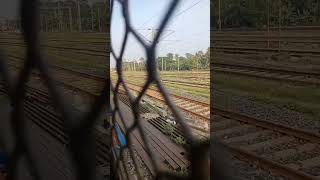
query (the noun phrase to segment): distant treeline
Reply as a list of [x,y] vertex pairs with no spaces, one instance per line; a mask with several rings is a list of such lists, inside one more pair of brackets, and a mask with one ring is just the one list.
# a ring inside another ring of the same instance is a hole
[[[269,18],[269,27],[275,27],[279,26],[279,21],[281,24],[281,26],[320,26],[320,0],[220,0],[221,24],[222,28],[266,28]],[[219,29],[219,0],[211,0],[211,6],[213,14],[211,25],[214,29]]]
[[[157,57],[157,65],[159,70],[162,71],[175,71],[202,70],[208,70],[210,66],[210,52],[209,47],[206,52],[200,51],[196,52],[195,54],[187,53],[183,56],[182,56],[178,54],[168,53],[167,56],[161,57]],[[127,61],[123,63],[123,66],[124,70],[129,71],[141,71],[146,69],[145,62],[146,64],[146,62],[144,58],[140,58],[139,60]]]
[[108,29],[108,7],[106,2],[104,1],[92,3],[89,3],[88,0],[61,0],[57,1],[47,0],[40,0],[40,10],[41,8],[40,16],[41,30],[44,31],[54,32],[75,31],[83,31],[106,32]]
[[[91,3],[87,0],[39,0],[40,16],[40,30],[44,32],[108,32],[109,28],[109,7],[106,1],[103,1]],[[20,17],[16,19],[8,19],[0,20],[0,31],[21,31],[21,24]]]

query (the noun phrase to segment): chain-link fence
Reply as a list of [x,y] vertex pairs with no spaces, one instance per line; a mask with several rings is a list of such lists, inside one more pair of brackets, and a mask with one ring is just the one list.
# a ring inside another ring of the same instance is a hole
[[[10,121],[14,138],[14,146],[12,151],[8,152],[9,148],[5,147],[9,155],[7,179],[16,179],[18,175],[18,168],[19,162],[24,159],[28,162],[26,166],[34,179],[38,179],[45,178],[40,171],[39,164],[35,159],[35,152],[31,151],[30,143],[28,145],[26,126],[26,118],[24,115],[24,109],[26,90],[26,83],[31,77],[32,70],[37,69],[40,73],[48,89],[53,101],[64,121],[64,127],[69,138],[68,146],[77,174],[76,178],[85,180],[90,179],[94,179],[96,175],[95,166],[95,161],[93,127],[95,122],[103,107],[107,104],[109,97],[108,88],[109,90],[109,83],[105,81],[105,86],[100,96],[94,104],[89,112],[80,120],[74,121],[76,117],[71,110],[71,106],[68,102],[64,101],[63,94],[58,89],[53,80],[53,76],[49,71],[48,65],[41,54],[40,47],[39,22],[39,2],[36,0],[24,0],[20,2],[20,11],[23,34],[24,39],[27,46],[26,51],[27,55],[25,59],[24,66],[14,81],[9,72],[8,62],[1,56],[0,63],[1,78],[6,91],[9,96],[12,107],[10,117]],[[4,140],[1,136],[1,144],[4,144]]]
[[[64,122],[64,126],[69,140],[68,145],[75,168],[76,172],[76,179],[96,179],[94,138],[93,127],[102,111],[105,106],[111,107],[112,117],[112,127],[117,128],[118,122],[125,122],[119,103],[120,87],[124,88],[124,94],[128,97],[131,109],[133,113],[133,124],[127,126],[123,129],[125,138],[127,142],[125,146],[121,146],[119,156],[114,156],[112,167],[114,178],[119,179],[124,178],[131,179],[128,170],[120,171],[121,167],[121,162],[126,161],[123,155],[126,150],[131,156],[139,179],[143,179],[144,175],[139,170],[137,159],[133,155],[136,151],[132,144],[130,136],[133,131],[137,131],[141,137],[148,156],[150,156],[152,167],[156,173],[152,178],[163,179],[209,179],[209,141],[199,142],[192,134],[190,128],[185,122],[183,115],[179,111],[171,99],[169,94],[161,82],[157,71],[155,58],[156,58],[157,43],[160,37],[181,0],[172,0],[163,14],[159,29],[151,44],[147,43],[143,39],[133,28],[130,21],[129,2],[126,0],[110,1],[110,21],[115,21],[112,17],[115,3],[120,3],[123,17],[125,24],[125,33],[120,52],[117,56],[115,50],[111,48],[111,53],[116,61],[116,66],[118,78],[114,85],[106,80],[103,90],[92,106],[90,111],[79,120],[75,121],[75,114],[72,113],[71,106],[68,102],[64,101],[63,96],[56,86],[47,64],[40,51],[39,22],[39,4],[37,0],[21,0],[21,20],[24,40],[27,46],[26,51],[27,56],[22,69],[16,81],[11,78],[6,59],[0,56],[0,70],[3,84],[12,104],[11,121],[12,131],[14,135],[14,148],[9,154],[8,175],[8,179],[16,179],[17,174],[18,162],[22,159],[26,159],[28,163],[27,166],[31,175],[36,179],[42,178],[38,162],[36,161],[26,138],[26,119],[23,114],[26,94],[26,84],[30,77],[33,69],[37,69],[47,86],[51,97],[54,104],[57,108]],[[156,162],[156,156],[151,152],[145,130],[141,124],[140,113],[141,100],[151,85],[155,85],[163,97],[166,104],[171,111],[180,126],[184,136],[187,140],[189,145],[186,149],[190,163],[187,173],[180,173],[160,168]],[[128,39],[128,36],[133,36],[139,44],[143,45],[147,58],[147,79],[144,83],[142,90],[135,96],[129,89],[123,77],[122,62]],[[0,145],[5,144],[1,136]],[[112,93],[112,103],[108,102]]]
[[[128,143],[122,146],[121,145],[119,156],[113,156],[116,157],[113,168],[114,172],[117,177],[123,177],[120,170],[122,166],[127,173],[126,165],[121,166],[121,162],[125,161],[124,158],[124,153],[127,149],[132,157],[137,176],[138,178],[143,180],[144,176],[138,169],[140,168],[137,158],[134,158],[134,148],[130,134],[134,131],[137,130],[143,141],[144,146],[148,155],[151,159],[152,167],[156,173],[154,178],[177,179],[209,179],[209,170],[208,166],[209,162],[209,142],[205,142],[199,143],[193,135],[192,135],[190,127],[186,124],[185,120],[171,99],[169,94],[160,80],[156,62],[157,44],[158,41],[180,2],[179,0],[174,0],[170,1],[169,6],[162,15],[162,19],[157,32],[151,44],[145,41],[133,27],[130,20],[129,3],[127,0],[121,1],[115,1],[111,0],[111,21],[115,21],[117,20],[112,18],[115,3],[120,3],[122,14],[125,24],[125,30],[122,45],[118,55],[111,46],[111,53],[116,62],[117,80],[112,87],[113,97],[113,102],[114,106],[113,111],[112,124],[116,125],[118,120],[124,124],[125,124],[125,114],[122,113],[119,101],[120,89],[124,88],[124,94],[128,97],[133,115],[133,123],[128,126],[124,126],[124,134]],[[141,101],[146,92],[152,85],[155,85],[162,96],[166,104],[171,111],[176,120],[181,126],[183,133],[190,145],[187,149],[189,152],[190,157],[187,157],[191,163],[190,167],[186,173],[178,173],[160,168],[156,161],[156,156],[152,151],[144,128],[141,121],[140,112]],[[147,58],[146,63],[147,78],[142,88],[138,94],[134,95],[130,90],[126,82],[122,68],[124,53],[125,52],[129,36],[133,36],[136,41],[143,47]]]

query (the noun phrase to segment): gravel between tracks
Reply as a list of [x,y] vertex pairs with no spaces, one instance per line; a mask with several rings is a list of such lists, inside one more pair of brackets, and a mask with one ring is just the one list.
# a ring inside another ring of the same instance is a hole
[[[319,130],[320,126],[319,120],[316,119],[305,114],[282,108],[277,107],[274,105],[266,104],[259,102],[254,101],[253,97],[247,96],[242,96],[236,95],[230,92],[213,89],[214,93],[212,98],[214,99],[215,106],[221,108],[234,112],[243,114],[249,116],[262,120],[277,123],[287,126],[291,127],[305,130],[309,132],[320,134]],[[231,164],[233,169],[236,169],[236,178],[245,180],[243,179],[249,180],[253,179],[270,180],[285,180],[282,177],[276,176],[264,169],[259,168],[254,162],[247,162],[243,160],[232,157],[229,162]],[[258,152],[258,154],[263,154],[267,155],[273,152],[283,149],[287,149],[303,142],[295,141],[289,143],[286,145],[281,145],[271,148],[263,149],[263,152]],[[315,168],[311,170],[315,175],[318,169]]]
[[232,163],[232,167],[236,168],[237,170],[235,175],[238,177],[238,180],[285,180],[285,178],[273,175],[272,173],[264,169],[260,169],[256,164],[252,163],[248,163],[244,161],[234,158],[231,159]]
[[259,102],[254,101],[252,97],[248,96],[239,96],[229,92],[214,89],[213,96],[212,98],[216,100],[215,106],[226,109],[230,111],[239,113],[256,118],[262,120],[277,123],[294,128],[305,130],[312,133],[320,134],[320,120],[312,117],[305,114],[294,111],[288,109],[282,108],[277,107],[276,105],[266,104]]
[[[211,153],[213,156],[215,160],[214,164],[216,168],[216,169],[213,170],[213,178],[216,179],[220,179],[241,180],[285,180],[284,178],[275,175],[268,170],[259,168],[255,163],[251,162],[249,162],[245,159],[240,158],[240,159],[235,157],[228,152],[228,149],[218,144],[214,141],[211,141],[211,145],[212,143],[216,148],[215,149],[211,149]],[[219,167],[223,167],[220,170]],[[221,174],[218,173],[223,173]]]

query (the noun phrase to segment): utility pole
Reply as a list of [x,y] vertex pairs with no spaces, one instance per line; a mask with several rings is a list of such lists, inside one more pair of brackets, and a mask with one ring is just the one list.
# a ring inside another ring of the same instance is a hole
[[50,22],[51,26],[50,29],[51,31],[52,33],[54,28],[53,21],[52,19],[54,18],[52,13],[50,13],[50,20],[51,24]]
[[93,7],[91,7],[91,27],[92,33],[94,31],[94,27],[93,18]]
[[100,11],[99,7],[98,6],[98,20],[99,28],[99,32],[101,32],[101,24]]
[[165,71],[167,70],[166,67],[167,67],[166,64],[166,60],[165,63]]
[[221,22],[221,0],[218,0],[218,9],[219,23],[219,29],[221,32],[222,27]]
[[163,64],[164,66],[163,61],[163,57],[161,57],[162,65],[162,70],[161,68],[162,72],[164,69],[164,67]]
[[74,31],[73,30],[72,17],[71,7],[68,8],[69,12],[69,18],[70,32]]
[[198,58],[195,58],[196,66],[196,70],[198,71],[199,70],[198,65]]
[[[55,20],[57,17],[57,13],[56,9],[53,9],[54,14],[53,17]],[[53,24],[54,31],[56,31],[57,25],[58,24],[54,23]]]
[[180,69],[180,66],[179,61],[180,57],[177,57],[178,69],[178,73]]
[[46,28],[45,26],[45,32],[48,32],[48,25],[47,14],[45,14],[44,19]]
[[133,66],[135,72],[136,70],[135,61],[133,61]]
[[41,23],[40,27],[40,31],[43,32],[44,32],[44,28],[43,19],[43,15],[40,14],[40,25]]
[[61,28],[62,30],[61,25],[62,27],[61,18],[61,12],[60,7],[60,3],[58,0],[57,4],[58,3],[57,11],[58,23],[58,31],[61,32],[62,31]]
[[[166,59],[162,58],[164,57],[159,57],[161,58],[161,71],[167,71],[166,64]],[[154,39],[155,39],[156,33],[156,32],[158,29],[149,28],[148,30],[151,30],[152,41],[151,39],[150,41],[148,40],[151,44]],[[158,41],[155,43],[157,44],[160,42]]]
[[281,10],[282,6],[281,8],[282,4],[281,0],[279,0],[279,42],[278,47],[279,47],[278,51],[280,52],[281,46],[281,26],[282,12],[282,8]]
[[81,15],[80,4],[80,0],[77,0],[77,4],[78,14],[78,31],[81,32],[82,32]]
[[269,49],[270,45],[270,0],[267,0],[267,46]]

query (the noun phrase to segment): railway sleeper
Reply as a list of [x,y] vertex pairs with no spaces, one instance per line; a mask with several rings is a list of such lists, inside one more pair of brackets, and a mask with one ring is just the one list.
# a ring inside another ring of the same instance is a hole
[[218,138],[226,136],[230,134],[244,132],[251,130],[249,129],[254,127],[251,126],[246,124],[244,125],[242,125],[240,124],[240,125],[226,129],[216,131],[213,135],[214,138]]
[[[46,115],[49,115],[49,116],[43,116],[44,109],[40,107],[38,107],[31,103],[28,104],[33,108],[27,108],[28,116],[39,120],[35,123],[41,126],[41,127],[47,129],[48,132],[57,139],[64,144],[68,144],[68,138],[66,135],[66,133],[62,124],[62,122],[60,119],[53,115],[53,113],[47,112],[46,111]],[[100,138],[96,136],[96,140],[97,152],[97,159],[99,159],[100,164],[104,164],[110,160],[109,154],[110,154],[108,147],[105,142],[102,142]],[[35,108],[41,111],[40,116],[41,117],[34,115],[37,114],[39,115],[39,112],[32,109]],[[54,119],[50,118],[49,118],[51,113],[53,116],[50,117],[55,117]],[[101,160],[102,159],[105,161],[101,162]],[[53,127],[52,124],[56,124]]]
[[272,134],[273,132],[269,130],[262,130],[264,131],[260,131],[251,133],[241,136],[235,137],[228,139],[222,140],[225,142],[229,144],[234,144],[232,145],[242,142],[247,142],[251,140],[253,140],[259,137],[260,136],[267,136]]
[[266,148],[281,144],[287,143],[294,140],[296,138],[288,136],[287,136],[284,136],[277,138],[264,142],[262,142],[255,144],[247,146],[241,146],[241,148],[246,150],[248,151],[252,151],[252,152],[262,148]]
[[273,153],[270,157],[275,160],[279,160],[282,159],[287,158],[296,154],[308,151],[311,151],[315,149],[318,145],[313,143],[305,143],[307,144],[303,144],[296,147],[295,148],[287,149]]

